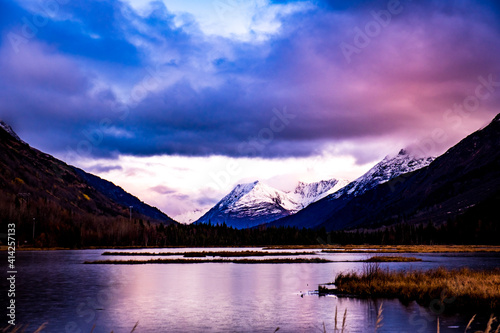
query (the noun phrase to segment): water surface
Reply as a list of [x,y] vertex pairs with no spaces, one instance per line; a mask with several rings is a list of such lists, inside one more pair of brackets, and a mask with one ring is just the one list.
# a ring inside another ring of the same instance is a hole
[[[324,323],[327,332],[334,332],[336,307],[338,312],[338,326],[341,326],[343,314],[347,308],[346,324],[349,332],[373,332],[378,305],[383,302],[384,326],[377,332],[435,332],[437,314],[441,309],[426,309],[413,303],[405,305],[396,300],[367,300],[318,296],[313,293],[319,284],[332,281],[335,275],[341,272],[363,269],[363,263],[349,262],[369,258],[373,254],[317,254],[323,258],[338,261],[334,263],[308,264],[246,264],[224,263],[123,265],[84,265],[83,261],[109,259],[126,260],[135,258],[125,257],[100,256],[106,250],[84,250],[80,251],[42,251],[17,253],[18,272],[16,301],[18,306],[17,323],[31,324],[31,328],[48,321],[46,332],[89,332],[96,325],[94,332],[129,332],[138,321],[137,332],[273,332],[279,327],[279,332],[322,332]],[[474,269],[500,267],[500,254],[467,254],[410,254],[423,259],[423,262],[380,264],[395,269],[424,269],[441,266],[456,268],[467,266]],[[462,332],[472,313],[440,316],[441,332]],[[137,251],[154,252],[171,252],[202,251],[207,249],[148,249]],[[482,314],[477,329],[484,329],[485,319],[490,314]],[[256,249],[226,249],[232,251]],[[142,256],[135,259],[148,259]]]

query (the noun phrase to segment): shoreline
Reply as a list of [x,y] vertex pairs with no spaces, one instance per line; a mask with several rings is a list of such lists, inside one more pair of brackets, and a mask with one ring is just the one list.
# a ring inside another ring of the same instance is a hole
[[[16,247],[16,251],[41,251],[94,250],[124,250],[161,249],[190,249],[194,248],[205,249],[211,249],[218,248],[223,249],[246,248],[257,248],[270,251],[275,250],[321,250],[325,253],[358,253],[363,254],[386,253],[481,253],[500,253],[500,246],[494,245],[397,245],[393,246],[385,245],[347,245],[343,246],[337,245],[282,245],[278,246],[256,245],[251,245],[247,246],[214,246],[200,247],[178,246],[167,246],[163,247],[151,246],[146,247],[142,246],[92,246],[78,249],[57,247],[52,248],[20,247]],[[0,246],[0,251],[8,251],[8,246]]]
[[[439,305],[451,310],[458,310],[476,308],[492,310],[500,310],[500,269],[480,270],[474,270],[466,268],[458,269],[447,269],[442,267],[428,270],[400,271],[392,271],[380,268],[377,264],[373,264],[365,269],[362,273],[339,273],[333,282],[318,285],[318,294],[323,295],[331,294],[341,297],[376,299],[398,299],[404,303],[413,301],[422,306]],[[327,287],[334,285],[334,289]]]

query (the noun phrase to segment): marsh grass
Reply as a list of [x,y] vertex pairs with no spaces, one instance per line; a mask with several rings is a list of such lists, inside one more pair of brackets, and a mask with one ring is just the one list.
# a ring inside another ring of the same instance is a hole
[[392,271],[382,269],[376,263],[366,265],[361,273],[354,272],[348,273],[341,273],[336,277],[334,283],[337,289],[330,289],[320,286],[319,293],[332,293],[338,295],[347,295],[370,298],[397,298],[404,302],[416,301],[420,305],[428,306],[433,301],[438,302],[448,310],[469,309],[478,308],[495,310],[500,308],[500,269],[489,271],[475,271],[465,268],[457,270],[448,270],[444,268],[438,268],[425,271]]
[[[339,329],[338,324],[338,308],[336,305],[335,309],[334,324],[334,333],[341,333],[348,332],[347,319],[347,308],[345,309],[342,321],[342,325]],[[494,323],[497,322],[497,318],[491,315],[487,323],[484,331],[474,331],[474,333],[500,333],[500,324],[498,324],[494,332]],[[374,327],[374,333],[376,333],[379,329],[383,328],[383,322],[384,318],[383,313],[383,304],[382,302],[377,310],[377,314],[376,321]],[[469,330],[477,315],[474,315],[468,323],[465,329],[464,333],[467,333]],[[440,320],[438,316],[436,327],[436,332],[440,333]],[[327,333],[326,324],[323,321],[322,330],[323,328],[323,333]]]
[[[335,311],[334,324],[335,325],[333,333],[341,333],[348,332],[347,321],[347,308],[345,309],[342,321],[342,326],[338,328],[338,309],[336,305]],[[494,324],[498,319],[492,315],[491,315],[487,323],[484,331],[475,331],[475,333],[500,333],[500,324],[498,324],[496,329],[493,332]],[[14,326],[9,325],[0,331],[4,333],[28,333],[26,330],[27,326],[20,325]],[[381,303],[377,311],[377,316],[374,329],[374,333],[379,329],[383,327],[383,303]],[[44,330],[48,323],[46,321],[32,333],[40,333]],[[467,333],[476,317],[475,314],[468,323],[465,329],[464,333]],[[134,333],[140,322],[136,322],[130,333]],[[440,333],[440,321],[438,316],[437,321],[437,333]],[[328,333],[324,321],[322,326],[323,330],[323,333]],[[89,333],[93,333],[96,327],[95,323]],[[281,327],[277,327],[274,331],[274,333],[279,331]],[[114,333],[113,329],[110,333]]]
[[414,257],[394,256],[375,256],[363,261],[364,262],[415,262],[422,261],[422,259]]
[[185,264],[208,263],[225,263],[248,264],[275,264],[298,263],[329,263],[333,261],[320,258],[282,258],[260,259],[190,259],[180,258],[178,259],[160,259],[138,260],[108,260],[86,261],[83,264],[111,264],[115,265],[119,264],[124,265],[153,264]]
[[[493,328],[494,324],[497,320],[497,318],[492,315],[491,315],[487,323],[486,327],[484,331],[475,331],[475,333],[493,333]],[[476,317],[476,315],[474,315],[471,319],[466,327],[464,332],[467,333]],[[500,324],[498,324],[496,329],[495,329],[494,333],[499,333],[500,331]],[[440,329],[439,319],[438,317],[437,326],[437,332],[439,333]]]
[[[469,253],[473,252],[490,253],[495,253],[500,252],[500,246],[467,245],[396,245],[392,246],[388,245],[347,245],[345,246],[324,246],[322,252],[329,253],[364,253],[368,254],[373,253]],[[294,248],[292,247],[283,247],[286,248]],[[277,249],[280,247],[274,247]]]
[[[28,325],[21,325],[23,324],[15,326],[9,325],[2,329],[1,332],[8,333],[26,333],[27,331]],[[44,330],[48,323],[46,322],[45,322],[32,333],[39,333],[43,331],[41,330]]]
[[[334,326],[334,331],[335,333],[339,332],[339,331],[343,333],[346,328],[347,312],[347,308],[345,309],[342,322],[342,326],[339,330],[338,325],[338,308],[336,305],[335,309]],[[323,332],[325,333],[327,332],[325,323],[323,321]]]
[[252,257],[275,256],[289,256],[310,255],[314,255],[318,253],[314,252],[278,252],[256,251],[202,251],[200,252],[132,252],[105,252],[101,254],[104,256],[183,256],[187,258],[194,257],[194,258],[201,257]]
[[377,332],[378,329],[383,327],[382,320],[383,322],[383,303],[381,303],[377,312],[377,318],[376,320],[374,332]]

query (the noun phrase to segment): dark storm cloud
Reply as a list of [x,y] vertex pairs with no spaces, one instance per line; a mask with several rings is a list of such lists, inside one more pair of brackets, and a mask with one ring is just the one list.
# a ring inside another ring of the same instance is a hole
[[[400,2],[397,13],[366,38],[368,27],[376,27],[373,11],[383,20],[391,1],[317,1],[316,7],[279,17],[282,27],[264,41],[254,42],[203,34],[192,17],[180,24],[162,3],[156,2],[152,11],[146,16],[139,15],[125,3],[114,1],[92,2],[84,6],[73,2],[63,5],[29,38],[23,35],[27,21],[34,25],[33,16],[44,12],[34,4],[29,7],[8,0],[1,3],[0,94],[0,117],[10,121],[24,139],[37,147],[62,156],[115,156],[119,154],[146,156],[162,154],[196,156],[214,155],[275,157],[304,156],[320,153],[325,144],[392,139],[405,145],[425,136],[437,126],[449,135],[440,145],[445,148],[463,134],[464,128],[456,129],[442,117],[446,111],[474,92],[480,78],[494,75],[494,80],[500,81],[500,41],[498,25],[499,7],[495,2]],[[498,112],[499,92],[493,92],[474,113],[467,113],[470,127],[488,119]],[[353,149],[350,153],[363,160],[363,150]],[[341,43],[350,46],[350,53],[340,47]]]

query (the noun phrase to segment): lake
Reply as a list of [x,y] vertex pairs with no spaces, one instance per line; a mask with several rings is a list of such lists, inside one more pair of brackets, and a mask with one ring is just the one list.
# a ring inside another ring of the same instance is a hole
[[[44,332],[90,332],[95,324],[94,332],[130,332],[138,321],[137,332],[274,332],[279,327],[279,332],[323,332],[323,324],[328,332],[335,332],[335,309],[338,309],[338,326],[342,326],[342,318],[346,308],[346,332],[373,332],[379,304],[383,302],[383,326],[377,332],[436,332],[436,321],[440,308],[424,308],[412,303],[404,305],[397,300],[365,300],[348,298],[320,297],[314,292],[319,284],[331,282],[337,273],[362,269],[365,264],[357,262],[344,262],[366,259],[373,255],[351,253],[331,254],[321,253],[316,256],[339,262],[312,264],[247,264],[225,263],[120,265],[84,265],[84,261],[108,259],[125,260],[134,258],[128,257],[100,256],[106,250],[76,250],[72,251],[47,251],[17,252],[17,284],[16,289],[17,323],[30,324],[29,333],[44,322],[49,322]],[[395,269],[424,269],[442,266],[450,268],[469,267],[474,269],[500,267],[500,254],[468,254],[411,254],[423,262],[380,264]],[[448,316],[440,315],[441,332],[462,332],[473,312]],[[202,251],[208,249],[148,249],[133,251],[170,252]],[[480,316],[474,329],[483,329],[489,313]],[[1,286],[5,291],[6,281],[3,277]],[[238,248],[230,251],[255,250]],[[134,257],[141,260],[149,257]]]

